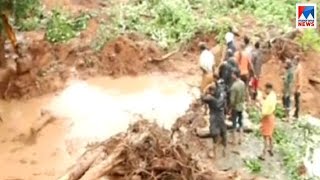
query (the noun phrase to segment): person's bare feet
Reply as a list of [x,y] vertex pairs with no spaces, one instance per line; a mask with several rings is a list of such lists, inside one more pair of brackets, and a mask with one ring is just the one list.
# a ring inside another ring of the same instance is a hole
[[272,150],[268,150],[269,155],[272,156],[274,155]]
[[262,155],[258,156],[258,159],[262,160],[263,162],[265,159],[266,158]]

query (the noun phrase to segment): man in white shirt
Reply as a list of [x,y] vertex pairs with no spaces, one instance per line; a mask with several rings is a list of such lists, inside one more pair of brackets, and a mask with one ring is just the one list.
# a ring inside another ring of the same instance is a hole
[[[213,53],[210,51],[205,43],[201,42],[202,43],[199,43],[200,52],[201,52],[199,59],[199,62],[200,68],[202,71],[202,78],[200,88],[200,90],[202,94],[205,93],[205,90],[208,85],[213,83],[214,79],[214,69],[215,61]],[[208,108],[206,104],[205,107],[205,114],[207,114]]]
[[246,36],[244,36],[245,51],[248,53],[250,60],[252,59],[252,55],[253,47],[250,43],[250,39]]
[[233,55],[236,51],[236,47],[234,39],[234,34],[231,32],[227,32],[225,36],[225,37],[227,48],[228,49],[232,50]]
[[213,72],[214,64],[215,66],[215,61],[213,53],[209,50],[206,44],[202,42],[202,43],[199,44],[199,47],[201,52],[199,60],[199,64],[201,69],[202,69],[203,73],[209,73]]

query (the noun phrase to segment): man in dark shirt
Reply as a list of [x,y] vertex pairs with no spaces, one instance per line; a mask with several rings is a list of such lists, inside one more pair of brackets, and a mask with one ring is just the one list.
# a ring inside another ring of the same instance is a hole
[[233,81],[232,75],[233,71],[238,71],[238,67],[233,55],[232,51],[230,50],[228,50],[228,58],[223,62],[219,68],[219,78],[222,79],[223,79],[226,89],[226,95],[227,103],[226,101],[227,113],[229,108],[230,103],[229,99],[230,95],[230,89],[232,85]]
[[217,89],[215,84],[212,84],[209,88],[207,93],[203,95],[202,96],[202,101],[208,104],[210,113],[210,128],[209,126],[210,133],[213,139],[214,145],[213,149],[214,157],[216,157],[216,152],[219,140],[219,136],[221,138],[223,147],[223,156],[227,155],[226,154],[227,138],[226,130],[227,130],[225,122],[225,97],[224,93],[222,93]]

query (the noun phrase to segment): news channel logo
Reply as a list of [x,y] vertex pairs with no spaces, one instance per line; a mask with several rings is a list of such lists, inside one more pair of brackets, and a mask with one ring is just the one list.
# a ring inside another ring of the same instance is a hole
[[314,3],[297,3],[296,6],[296,28],[301,29],[313,29],[317,28],[317,5]]

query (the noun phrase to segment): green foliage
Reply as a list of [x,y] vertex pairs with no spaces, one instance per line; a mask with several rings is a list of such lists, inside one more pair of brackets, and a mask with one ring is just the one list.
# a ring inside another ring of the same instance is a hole
[[298,41],[304,50],[312,49],[318,51],[320,51],[320,35],[318,31],[314,29],[306,29],[303,33],[303,34],[299,39]]
[[275,131],[274,136],[275,141],[277,144],[281,155],[283,159],[283,162],[287,171],[289,177],[293,180],[300,180],[298,173],[298,168],[301,164],[301,162],[305,155],[307,148],[311,147],[319,147],[320,144],[318,140],[320,137],[320,129],[302,119],[302,120],[293,126],[289,126],[280,122]]
[[22,0],[24,1],[19,0],[15,0],[14,2],[13,0],[13,11],[15,19],[15,24],[18,28],[20,30],[26,31],[33,30],[37,28],[38,28],[41,23],[41,19],[43,16],[43,10],[41,5],[40,0]]
[[234,8],[245,11],[251,13],[256,17],[266,24],[277,24],[282,26],[289,25],[291,20],[295,18],[295,10],[296,6],[294,5],[299,1],[297,0],[228,0],[229,7]]
[[286,116],[285,110],[279,103],[278,105],[277,103],[276,108],[274,113],[277,118],[282,119]]
[[119,32],[114,29],[113,26],[108,25],[104,24],[100,26],[99,29],[97,36],[97,37],[92,43],[92,47],[95,51],[99,51],[100,50],[104,47],[105,43],[110,41],[117,37]]
[[63,12],[58,10],[54,10],[52,11],[53,13],[51,19],[48,21],[47,26],[46,37],[49,41],[54,43],[67,41],[76,36],[79,35],[80,31],[84,30],[87,26],[88,18],[89,20],[90,16],[86,14],[82,14],[78,17],[74,18]]
[[1,12],[5,11],[8,12],[14,16],[14,20],[15,24],[19,30],[31,30],[35,29],[40,25],[40,21],[42,16],[42,10],[43,12],[41,5],[40,0],[0,0],[0,10]]
[[250,14],[261,22],[261,26],[267,27],[268,25],[272,24],[284,30],[288,30],[292,20],[295,18],[295,4],[298,0],[224,0],[220,1],[210,0],[174,0],[170,1],[162,0],[151,0],[149,1],[136,1],[125,4],[118,4],[118,6],[106,10],[113,21],[113,26],[106,29],[112,32],[109,37],[98,38],[101,43],[94,42],[94,44],[103,44],[113,38],[110,36],[134,31],[147,36],[156,41],[161,47],[168,48],[187,42],[195,36],[199,32],[205,33],[214,31],[216,34],[216,40],[220,43],[224,43],[224,34],[229,31],[230,27],[236,27],[240,24],[245,21],[246,14]]
[[129,31],[137,31],[144,34],[149,36],[152,39],[158,42],[161,46],[165,48],[173,45],[180,42],[184,42],[192,38],[197,30],[201,23],[197,21],[196,17],[193,12],[191,6],[187,1],[177,0],[168,1],[162,0],[156,1],[145,1],[140,4],[135,6],[129,5],[122,5],[118,7],[114,13],[114,21],[121,32]]
[[247,159],[249,160],[244,160],[245,166],[253,173],[257,173],[261,172],[262,168],[261,162],[257,159]]
[[260,116],[262,116],[260,111],[259,108],[255,107],[249,107],[248,110],[249,119],[252,120],[250,121],[256,124],[259,124],[261,120],[262,117]]

